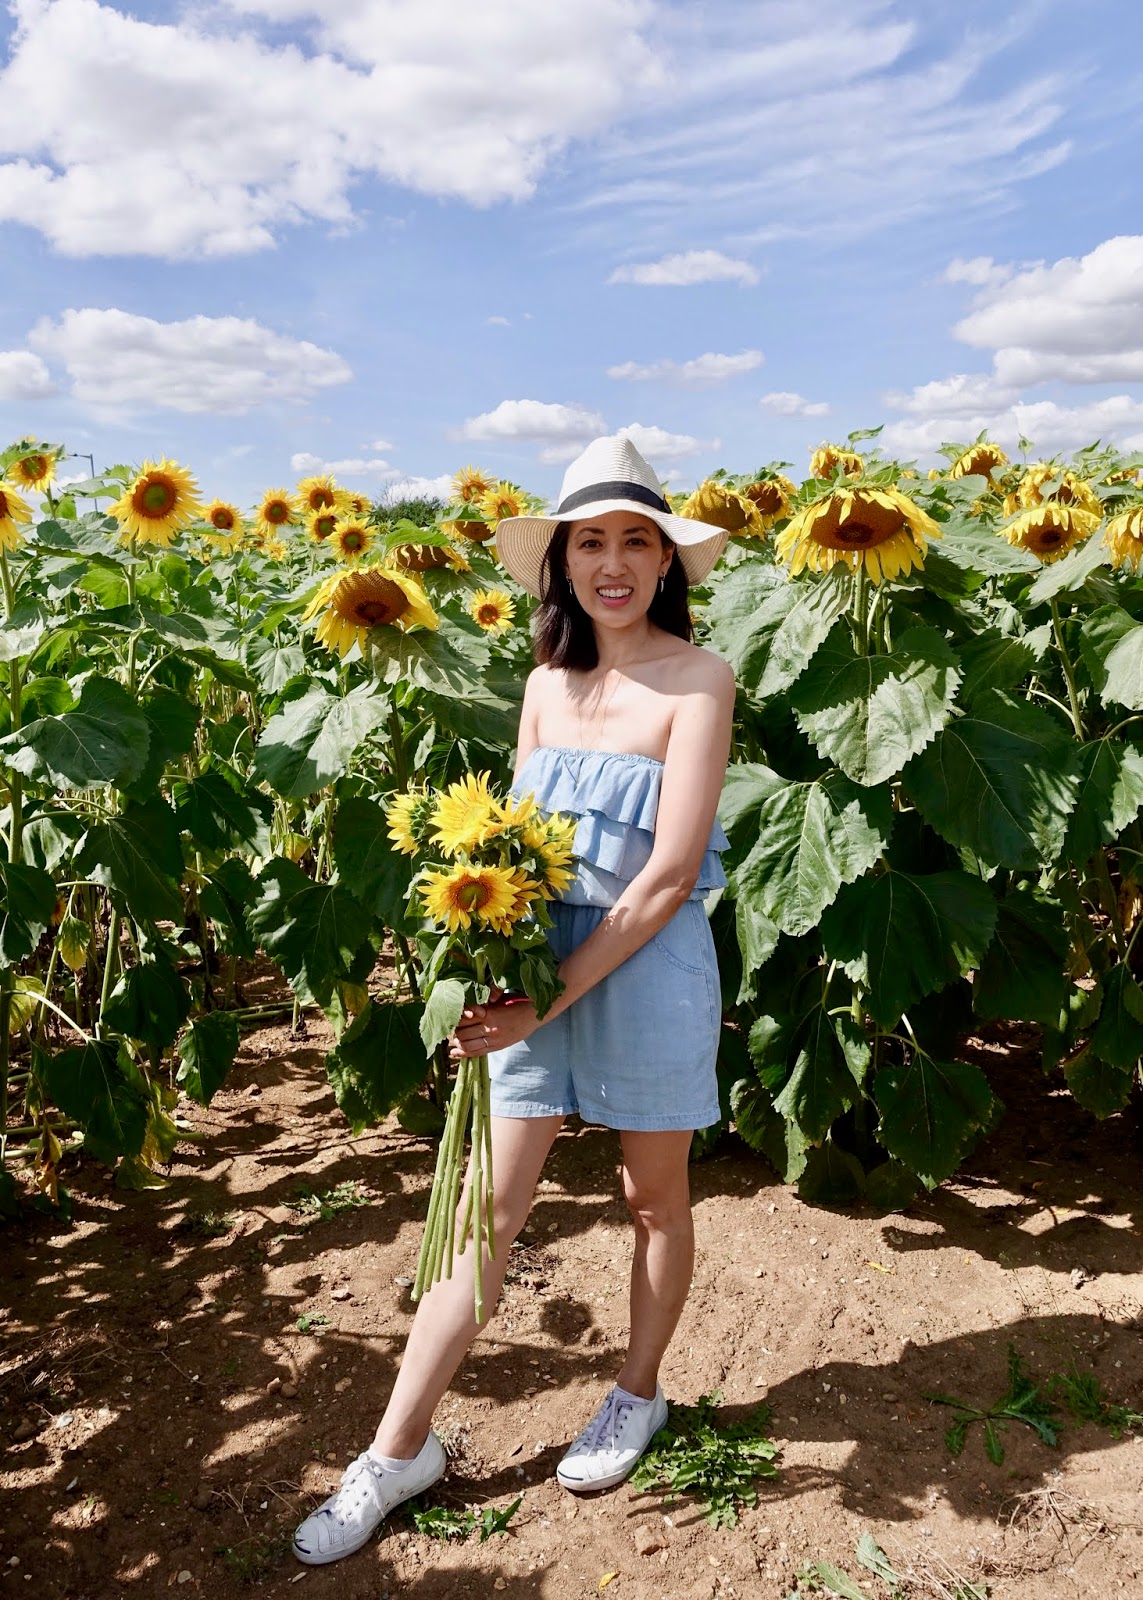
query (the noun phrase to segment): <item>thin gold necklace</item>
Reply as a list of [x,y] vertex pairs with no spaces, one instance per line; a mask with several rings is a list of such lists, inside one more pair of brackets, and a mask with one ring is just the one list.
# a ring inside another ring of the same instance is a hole
[[[616,680],[603,703],[598,719],[593,716],[589,725],[594,726],[597,734],[602,734],[605,723],[607,710],[613,698],[618,687],[621,675],[618,669],[606,669],[605,671],[615,670],[617,674]],[[577,706],[577,722],[580,748],[598,748],[594,743],[589,745],[586,741],[585,734],[585,721],[582,710]]]

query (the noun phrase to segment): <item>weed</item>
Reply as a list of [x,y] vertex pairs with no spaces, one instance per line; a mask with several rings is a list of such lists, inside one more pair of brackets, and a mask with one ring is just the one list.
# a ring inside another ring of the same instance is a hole
[[292,1534],[284,1530],[279,1532],[261,1534],[233,1546],[219,1548],[218,1552],[234,1576],[243,1584],[258,1583],[284,1562],[290,1550]]
[[981,1409],[943,1393],[926,1393],[925,1398],[933,1402],[953,1407],[959,1414],[944,1434],[950,1455],[959,1456],[964,1447],[969,1426],[976,1421],[983,1421],[986,1454],[994,1464],[1002,1464],[1005,1454],[1000,1435],[1010,1421],[1022,1422],[1031,1427],[1045,1444],[1056,1446],[1061,1426],[1052,1417],[1059,1410],[1028,1376],[1013,1345],[1008,1349],[1008,1386],[1004,1395],[988,1409]]
[[288,1204],[312,1221],[327,1221],[341,1212],[369,1204],[369,1196],[364,1193],[357,1182],[349,1180],[321,1193],[309,1186],[302,1186],[296,1189],[294,1199]]
[[238,1373],[240,1365],[238,1358],[232,1357],[224,1363],[221,1369],[223,1376],[230,1378],[234,1376]]
[[699,1498],[704,1514],[713,1527],[737,1525],[739,1507],[756,1505],[755,1478],[777,1476],[773,1460],[780,1448],[762,1432],[771,1415],[768,1405],[756,1406],[748,1418],[719,1430],[714,1423],[715,1409],[724,1396],[717,1390],[701,1397],[695,1406],[670,1405],[668,1418],[643,1456],[629,1481],[636,1490],[647,1491],[666,1486],[672,1496],[687,1491]]
[[1072,1371],[1067,1374],[1056,1374],[1049,1380],[1053,1394],[1059,1397],[1074,1421],[1081,1426],[1088,1421],[1107,1428],[1114,1439],[1119,1439],[1127,1430],[1143,1428],[1143,1413],[1137,1412],[1122,1404],[1110,1402],[1099,1380],[1093,1372],[1080,1373],[1073,1360]]
[[[895,1568],[886,1553],[869,1532],[861,1536],[856,1551],[857,1561],[880,1580],[889,1591],[890,1600],[921,1600],[922,1596],[940,1600],[986,1600],[989,1592],[986,1584],[972,1582],[958,1574],[939,1557],[906,1560],[904,1574]],[[828,1561],[815,1561],[798,1570],[796,1587],[785,1600],[807,1600],[810,1595],[825,1594],[844,1600],[871,1600],[871,1594],[844,1570]]]
[[474,1532],[479,1532],[480,1542],[484,1542],[493,1535],[506,1533],[510,1522],[522,1503],[522,1494],[501,1510],[489,1506],[479,1513],[472,1509],[459,1511],[437,1506],[423,1506],[414,1501],[409,1503],[414,1527],[419,1532],[444,1541],[451,1539],[465,1540]]
[[189,1212],[177,1222],[173,1230],[175,1234],[189,1234],[195,1238],[210,1239],[224,1236],[230,1233],[237,1219],[234,1213],[213,1211]]
[[296,1320],[295,1325],[296,1331],[304,1334],[312,1332],[320,1333],[322,1329],[330,1325],[330,1318],[324,1313],[318,1312],[300,1314]]

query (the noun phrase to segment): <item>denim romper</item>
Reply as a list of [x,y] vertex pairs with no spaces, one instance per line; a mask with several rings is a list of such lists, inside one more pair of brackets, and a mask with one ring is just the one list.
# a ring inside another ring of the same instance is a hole
[[[577,1111],[584,1120],[621,1130],[650,1131],[701,1129],[717,1121],[720,1114],[715,1069],[721,1023],[720,988],[714,944],[703,901],[709,890],[727,883],[718,854],[729,846],[720,824],[715,821],[693,893],[658,933],[550,1022],[542,1023],[527,1039],[489,1055],[492,1115],[530,1118]],[[519,798],[532,792],[541,810],[577,816],[575,880],[549,908],[554,924],[546,937],[559,960],[585,940],[650,857],[663,767],[655,757],[548,745],[530,752],[512,789]]]

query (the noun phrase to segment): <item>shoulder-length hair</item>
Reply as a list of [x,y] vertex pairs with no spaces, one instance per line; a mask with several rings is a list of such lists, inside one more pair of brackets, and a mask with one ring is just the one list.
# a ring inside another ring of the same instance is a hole
[[[570,670],[590,671],[598,665],[598,650],[592,622],[576,598],[565,572],[564,560],[571,527],[570,522],[559,522],[540,565],[540,604],[534,616],[533,653],[537,663]],[[687,598],[688,582],[675,544],[663,530],[659,529],[664,548],[673,552],[661,589],[657,586],[647,613],[648,619],[660,629],[692,643],[693,629]]]

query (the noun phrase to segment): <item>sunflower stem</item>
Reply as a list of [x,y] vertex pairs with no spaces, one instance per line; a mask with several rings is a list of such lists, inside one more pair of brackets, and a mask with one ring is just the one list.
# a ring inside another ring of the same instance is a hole
[[1074,728],[1077,738],[1083,741],[1085,737],[1079,703],[1074,667],[1065,643],[1057,599],[1053,596],[1049,602],[1052,617],[1053,629],[1060,657],[1061,667],[1067,684],[1069,701]]
[[1095,853],[1094,859],[1097,878],[1099,882],[1105,911],[1108,917],[1121,961],[1127,961],[1128,945],[1123,926],[1117,897],[1110,873],[1106,849],[1101,846]]
[[391,754],[391,765],[399,792],[407,791],[409,779],[402,724],[399,710],[393,705],[389,717],[389,723]]
[[855,633],[856,654],[861,655],[868,654],[868,630],[869,615],[868,592],[868,576],[863,555],[859,551],[854,573],[854,598],[852,611]]

